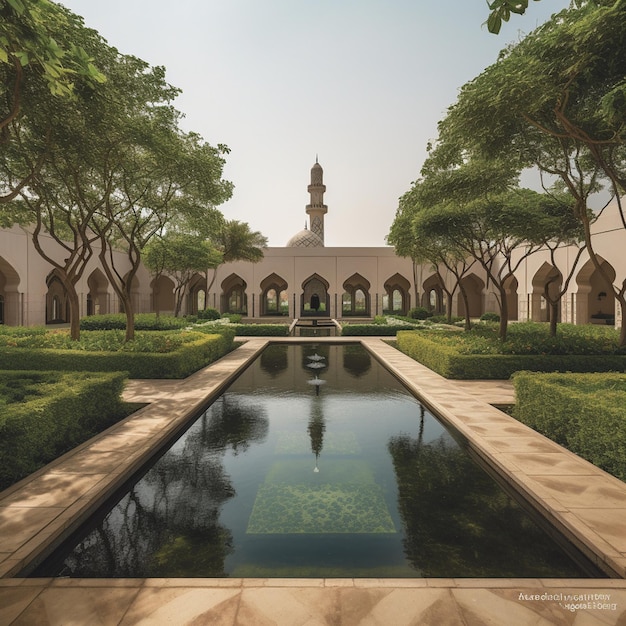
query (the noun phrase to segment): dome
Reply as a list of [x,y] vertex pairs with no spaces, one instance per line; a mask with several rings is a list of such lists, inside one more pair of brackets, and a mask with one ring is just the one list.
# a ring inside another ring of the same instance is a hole
[[308,229],[304,229],[290,238],[285,247],[324,247],[324,244],[321,238],[316,234]]

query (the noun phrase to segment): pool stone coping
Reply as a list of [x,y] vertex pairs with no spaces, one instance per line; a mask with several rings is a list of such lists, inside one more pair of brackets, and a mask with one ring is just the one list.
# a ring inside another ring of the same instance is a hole
[[[492,467],[550,520],[598,566],[626,579],[626,489],[626,485],[508,416],[469,391],[467,381],[462,388],[411,359],[388,344],[389,338],[359,337],[327,338],[293,338],[246,338],[238,348],[206,368],[181,381],[129,381],[125,393],[126,400],[150,404],[0,494],[0,584],[14,580],[27,565],[40,562],[77,528],[122,484],[166,443],[185,428],[190,418],[211,402],[269,343],[284,342],[300,343],[307,342],[361,343],[390,369],[414,393],[467,441],[470,448]],[[597,579],[598,586],[606,585],[607,580]]]

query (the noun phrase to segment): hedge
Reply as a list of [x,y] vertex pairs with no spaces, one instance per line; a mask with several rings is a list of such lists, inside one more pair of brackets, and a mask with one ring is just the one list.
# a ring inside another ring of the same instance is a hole
[[283,337],[289,335],[289,325],[285,324],[232,324],[236,336],[274,336]]
[[341,336],[395,336],[397,332],[404,327],[400,325],[364,324],[347,324],[342,327],[341,332]]
[[121,400],[121,394],[127,374],[123,372],[82,372],[78,373],[54,372],[2,371],[4,382],[19,381],[28,376],[45,388],[45,393],[31,399],[4,403],[0,415],[0,490],[5,488],[129,414],[129,409]]
[[521,355],[507,354],[503,355],[493,354],[460,354],[452,347],[439,344],[415,331],[403,331],[397,333],[397,345],[398,349],[444,377],[452,379],[509,379],[513,373],[522,370],[545,372],[613,372],[626,370],[626,355],[609,354],[601,355],[571,355],[527,354]]
[[622,480],[626,480],[626,375],[617,373],[607,374],[542,374],[527,372],[517,372],[513,378],[516,392],[516,403],[513,414],[517,419],[594,464]]
[[171,352],[160,353],[119,351],[121,352],[19,348],[3,348],[0,352],[0,370],[30,369],[35,370],[66,371],[127,371],[131,378],[183,378],[204,367],[224,355],[232,348],[233,334],[228,332],[209,334],[191,333],[197,337]]
[[[182,328],[189,324],[185,318],[180,318],[170,315],[161,315],[157,316],[153,313],[147,313],[134,315],[135,330],[173,330]],[[80,319],[80,330],[126,330],[126,318],[125,314],[104,314],[84,317]]]

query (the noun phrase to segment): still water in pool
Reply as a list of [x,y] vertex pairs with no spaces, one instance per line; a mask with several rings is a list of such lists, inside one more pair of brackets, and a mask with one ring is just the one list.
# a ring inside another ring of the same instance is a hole
[[472,461],[445,428],[361,346],[320,344],[270,346],[112,506],[96,515],[68,547],[45,563],[35,575],[102,577],[575,577],[586,575],[481,468]]

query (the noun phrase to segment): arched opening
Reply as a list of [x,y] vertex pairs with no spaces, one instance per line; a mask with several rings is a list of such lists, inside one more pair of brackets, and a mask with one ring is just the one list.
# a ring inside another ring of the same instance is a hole
[[317,274],[313,274],[303,282],[302,287],[300,314],[302,316],[316,316],[325,317],[330,316],[330,298],[328,293],[329,283]]
[[508,320],[519,320],[518,303],[518,282],[515,276],[511,276],[507,279],[506,279],[503,285],[505,289],[508,309]]
[[198,312],[207,308],[206,297],[206,278],[197,272],[191,279],[188,286],[188,313],[194,315],[198,313]]
[[221,301],[221,312],[234,313],[243,315],[247,314],[247,292],[246,294],[247,283],[241,277],[236,274],[230,274],[221,284],[222,292],[220,297]]
[[274,273],[264,279],[260,285],[262,294],[261,297],[261,315],[282,316],[289,315],[288,286],[286,280]]
[[423,283],[423,306],[428,309],[434,314],[440,315],[445,314],[446,310],[444,294],[440,278],[437,274],[433,274],[426,279]]
[[[548,287],[548,295],[551,300],[557,299],[561,290],[562,280],[562,274],[557,268],[545,261],[532,278],[531,311],[531,320],[541,322],[550,322],[552,314],[549,302],[545,297],[545,291],[547,285]],[[557,314],[557,322],[561,322],[561,308],[559,303]]]
[[87,280],[88,289],[87,300],[87,315],[94,315],[105,314],[109,312],[109,300],[108,289],[109,283],[102,271],[96,268],[89,276]]
[[[472,273],[461,279],[460,284],[464,289],[468,299],[469,315],[470,318],[478,318],[484,313],[483,296],[484,283],[479,277]],[[466,313],[465,303],[461,293],[459,293],[457,299],[458,315],[465,317]]]
[[397,272],[384,283],[385,293],[383,297],[383,313],[406,315],[410,307],[410,296],[409,292],[410,286],[410,282]]
[[153,307],[154,310],[160,313],[171,314],[175,312],[176,304],[176,297],[174,293],[175,286],[173,280],[167,276],[161,275],[157,279],[152,281],[151,285],[152,289]]
[[20,317],[19,308],[20,298],[18,290],[20,279],[15,269],[6,261],[0,256],[0,324],[13,325],[20,325]]
[[588,323],[614,325],[615,321],[615,298],[612,283],[615,279],[616,273],[612,265],[602,258],[598,257],[603,272],[609,277],[610,283],[606,281],[590,260],[585,263],[576,277],[578,288],[576,296],[576,323]]
[[344,292],[342,295],[342,316],[355,316],[370,317],[370,283],[364,277],[357,273],[355,273],[343,283]]
[[46,282],[48,289],[46,295],[46,324],[53,324],[68,323],[70,317],[69,306],[69,302],[66,290],[59,277],[55,269],[47,277]]

